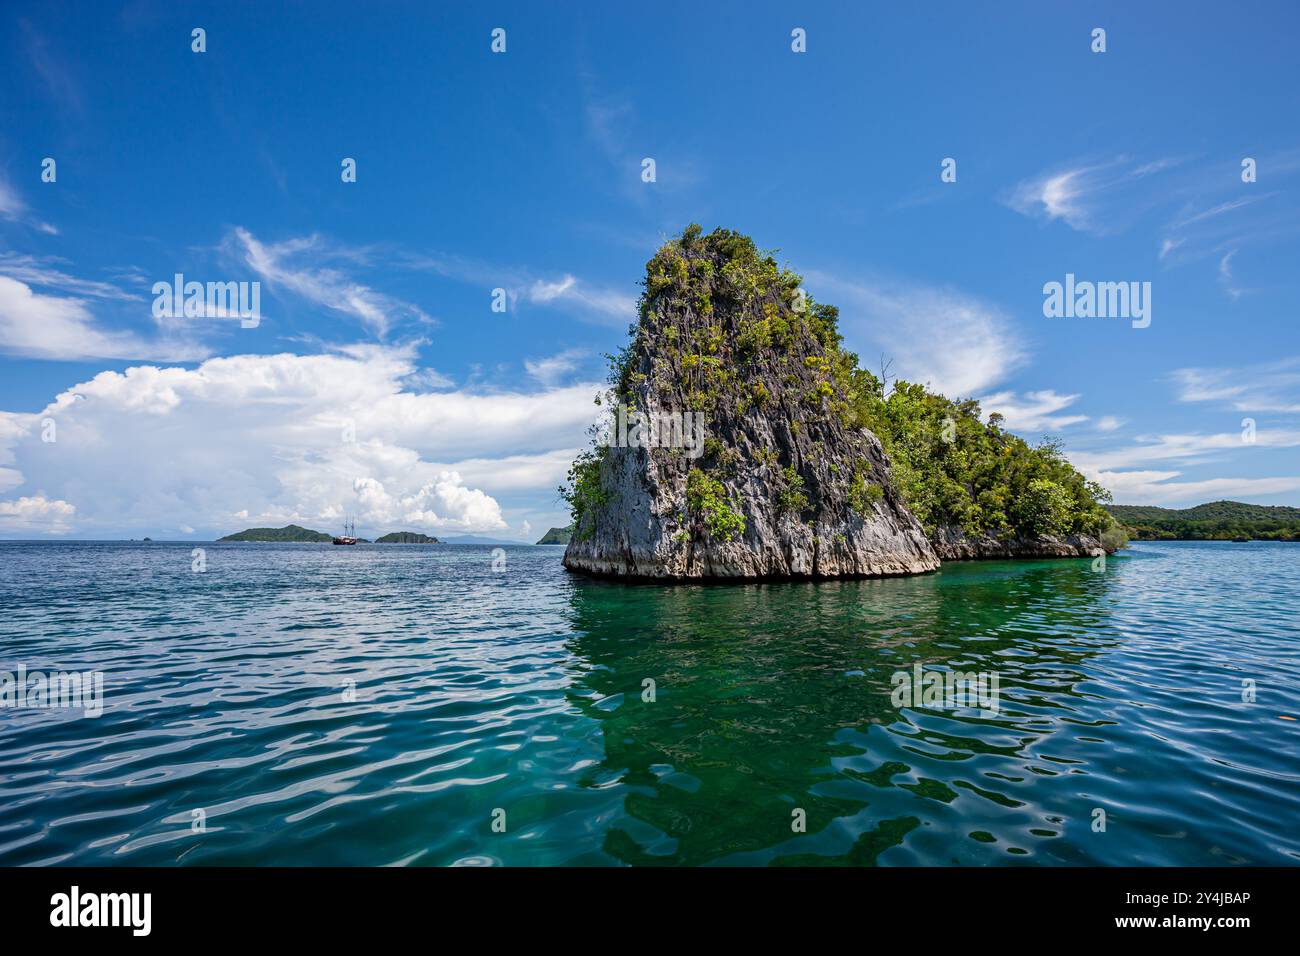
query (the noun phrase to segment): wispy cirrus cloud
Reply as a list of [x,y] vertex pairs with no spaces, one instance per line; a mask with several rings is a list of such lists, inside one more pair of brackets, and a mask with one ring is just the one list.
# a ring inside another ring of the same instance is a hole
[[1249,440],[1239,431],[1207,434],[1179,433],[1140,436],[1132,443],[1099,451],[1073,451],[1069,457],[1082,470],[1095,474],[1116,472],[1121,469],[1138,468],[1156,463],[1174,461],[1199,464],[1222,460],[1236,454],[1255,454],[1261,449],[1291,448],[1300,447],[1300,430],[1259,428]]
[[1045,172],[1020,182],[1003,197],[1004,204],[1026,216],[1062,221],[1072,229],[1100,235],[1119,231],[1128,225],[1136,211],[1150,202],[1143,192],[1142,180],[1180,165],[1184,161],[1175,157],[1143,162],[1120,156],[1109,160],[1079,163]]
[[56,227],[32,216],[29,207],[11,184],[4,179],[0,177],[0,219],[21,223],[48,235],[58,235],[59,231]]
[[1013,431],[1041,432],[1061,429],[1088,421],[1089,416],[1081,414],[1058,414],[1074,404],[1080,398],[1078,394],[1064,395],[1051,390],[1027,392],[1022,396],[1010,391],[1003,391],[980,399],[981,410],[987,414],[997,413],[1003,416],[1007,428]]
[[1277,361],[1235,368],[1227,367],[1196,367],[1177,369],[1169,376],[1177,386],[1177,399],[1182,402],[1215,402],[1242,412],[1300,413],[1300,356],[1285,358]]
[[288,291],[314,303],[355,318],[382,339],[394,325],[409,320],[427,326],[435,322],[421,307],[371,288],[352,278],[338,263],[349,262],[356,266],[365,262],[365,254],[331,243],[317,235],[298,237],[274,243],[263,243],[244,228],[236,227],[228,238],[227,247],[272,288]]
[[1233,259],[1241,249],[1294,237],[1300,230],[1300,211],[1292,181],[1300,170],[1300,149],[1294,148],[1251,157],[1255,164],[1256,182],[1244,182],[1238,161],[1216,163],[1190,172],[1167,193],[1170,201],[1177,204],[1162,232],[1158,247],[1160,259],[1172,266],[1213,258],[1219,261],[1221,283],[1226,294],[1235,300],[1244,292],[1232,276]]
[[1237,286],[1233,274],[1231,262],[1237,251],[1235,249],[1226,253],[1220,260],[1218,270],[1220,282],[1224,289],[1231,298],[1238,299],[1243,294],[1243,290]]
[[[616,319],[622,322],[635,318],[637,297],[628,293],[582,281],[566,273],[556,281],[537,280],[523,290],[522,295],[530,302],[541,304],[571,304],[588,313]],[[517,289],[513,291],[517,298],[522,293]]]
[[543,275],[533,270],[516,266],[497,265],[466,257],[427,253],[399,256],[396,261],[407,268],[426,271],[460,282],[480,286],[485,291],[502,288],[512,309],[524,304],[571,310],[575,317],[597,323],[622,327],[636,317],[638,296],[628,291],[577,277],[567,272],[556,275]]
[[586,349],[567,349],[556,354],[538,359],[525,360],[524,365],[528,374],[546,386],[554,386],[577,371],[580,362],[588,356]]
[[6,252],[0,254],[0,275],[10,277],[32,286],[50,288],[77,295],[110,300],[131,301],[144,299],[142,294],[127,290],[111,282],[81,278],[64,271],[65,261],[55,257],[43,257]]
[[[607,163],[617,192],[641,206],[648,205],[652,189],[669,193],[695,186],[701,179],[696,161],[661,131],[649,138],[638,127],[637,111],[632,98],[600,88],[598,77],[588,71],[582,74],[582,104],[587,136]],[[647,158],[655,160],[656,176],[653,186],[642,180],[642,161]],[[646,142],[654,142],[653,149]]]
[[60,113],[69,112],[79,115],[83,112],[82,84],[76,77],[68,59],[51,44],[48,38],[27,19],[20,19],[19,23],[23,48],[34,71],[41,78],[52,101],[57,104]]
[[1260,201],[1270,194],[1264,194],[1239,198],[1219,203],[1209,208],[1187,214],[1181,219],[1171,223],[1170,229],[1180,229],[1221,216]]
[[[1243,419],[1241,430],[1210,433],[1173,432],[1138,436],[1130,442],[1098,449],[1072,450],[1067,457],[1083,472],[1109,489],[1119,503],[1178,505],[1220,498],[1249,498],[1300,491],[1300,477],[1288,475],[1264,477],[1224,476],[1184,479],[1185,468],[1211,466],[1237,472],[1247,465],[1256,472],[1263,455],[1300,447],[1300,429]],[[1169,374],[1181,403],[1209,403],[1247,413],[1300,413],[1300,356],[1242,368],[1182,368]]]
[[1224,499],[1245,500],[1267,495],[1292,493],[1300,489],[1300,476],[1287,476],[1256,478],[1228,477],[1197,480],[1176,480],[1182,473],[1178,471],[1133,471],[1116,473],[1102,473],[1092,476],[1108,489],[1117,503],[1138,505],[1183,506]]
[[951,398],[970,397],[998,383],[1028,359],[1008,315],[996,306],[956,290],[911,284],[847,281],[816,270],[804,273],[810,288],[818,292],[824,289],[841,308],[841,330],[849,347],[867,357],[879,351],[894,361],[894,371],[903,379],[928,385]]
[[1026,215],[1042,215],[1049,219],[1060,219],[1075,229],[1086,229],[1090,222],[1090,213],[1084,202],[1087,194],[1086,178],[1090,171],[1087,167],[1050,174],[1035,180],[1023,182],[1016,186],[1007,203],[1014,209]]
[[1214,192],[1221,194],[1228,189],[1253,189],[1257,187],[1238,184],[1234,186],[1219,186],[1184,202],[1167,225],[1159,242],[1159,259],[1168,265],[1177,266],[1213,257],[1218,259],[1220,281],[1229,296],[1235,299],[1243,292],[1235,284],[1231,271],[1232,258],[1244,247],[1285,237],[1296,232],[1295,205],[1279,192],[1264,192],[1227,199],[1215,198]]
[[981,398],[980,405],[986,416],[996,413],[1003,417],[1005,427],[1014,432],[1054,432],[1086,423],[1091,431],[1106,433],[1119,430],[1126,422],[1112,414],[1095,418],[1075,411],[1062,414],[1081,398],[1080,394],[1062,394],[1050,389],[1021,393],[1003,391]]
[[[1125,231],[1144,216],[1164,218],[1155,240],[1158,259],[1169,268],[1210,258],[1217,260],[1219,281],[1226,295],[1235,301],[1246,291],[1236,279],[1234,257],[1247,246],[1289,238],[1300,232],[1300,211],[1292,190],[1262,187],[1261,182],[1242,182],[1240,169],[1221,160],[1193,163],[1188,156],[1141,162],[1123,155],[1109,160],[1073,162],[1021,181],[1003,197],[1004,204],[1026,216],[1065,223],[1070,228],[1099,237]],[[1289,150],[1258,159],[1260,175],[1266,170],[1269,184],[1284,183],[1300,169],[1300,150]],[[1159,175],[1161,188],[1153,190],[1150,179]]]
[[1241,432],[1201,434],[1167,434],[1140,436],[1130,443],[1096,451],[1070,451],[1067,458],[1086,475],[1106,487],[1118,503],[1171,505],[1194,503],[1217,498],[1239,498],[1291,492],[1300,489],[1300,476],[1256,477],[1217,477],[1179,480],[1189,467],[1213,464],[1235,470],[1243,463],[1238,456],[1247,455],[1253,457],[1266,449],[1287,449],[1300,447],[1300,431],[1289,429],[1258,429],[1251,435]]

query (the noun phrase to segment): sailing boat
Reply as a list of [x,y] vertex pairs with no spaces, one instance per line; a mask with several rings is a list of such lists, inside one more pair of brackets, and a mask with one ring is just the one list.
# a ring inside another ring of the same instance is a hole
[[344,535],[333,537],[332,542],[333,545],[356,545],[358,540],[355,534],[355,520],[349,522],[345,520]]

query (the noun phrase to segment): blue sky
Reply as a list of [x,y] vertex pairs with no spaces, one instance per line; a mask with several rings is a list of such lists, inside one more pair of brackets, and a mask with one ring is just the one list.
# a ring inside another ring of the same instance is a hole
[[[197,5],[6,4],[0,25],[0,536],[207,538],[253,524],[299,523],[332,531],[350,513],[363,534],[403,528],[530,539],[566,518],[554,490],[584,436],[605,354],[623,345],[646,259],[689,221],[741,230],[802,273],[813,296],[840,305],[845,339],[872,368],[886,355],[894,373],[982,403],[1028,437],[1052,435],[1121,502],[1184,505],[1222,498],[1300,504],[1300,342],[1295,331],[1300,231],[1300,65],[1295,4],[925,4],[906,9],[829,2],[804,13],[777,3],[545,4]],[[179,272],[190,280],[261,282],[261,321],[252,329],[227,317],[155,318],[151,286]],[[1044,317],[1043,286],[1070,273],[1082,280],[1151,282],[1151,320]],[[508,312],[492,312],[492,289],[507,289]],[[941,161],[956,159],[956,182],[940,182]],[[793,28],[806,30],[807,53],[791,51]],[[506,29],[506,53],[489,49],[495,27]],[[1093,28],[1106,29],[1106,52],[1091,52]],[[356,160],[357,182],[340,181],[345,157]],[[1257,182],[1241,181],[1244,157],[1256,160]],[[193,28],[206,30],[206,52],[191,51]],[[642,182],[643,158],[655,159],[656,182]],[[56,181],[41,181],[46,157],[56,160]]]

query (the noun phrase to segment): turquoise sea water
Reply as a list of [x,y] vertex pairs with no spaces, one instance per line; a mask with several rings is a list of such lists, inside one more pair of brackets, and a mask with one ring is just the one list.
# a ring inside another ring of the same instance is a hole
[[[97,718],[66,709],[0,708],[0,864],[669,864],[680,865],[1295,864],[1300,862],[1300,741],[1300,680],[1300,545],[1256,543],[1143,543],[1094,572],[1090,560],[948,564],[938,573],[909,579],[751,585],[626,586],[573,577],[560,567],[561,547],[506,547],[504,569],[494,572],[492,548],[205,544],[207,572],[192,571],[191,544],[0,543],[0,671],[102,671],[105,709]],[[999,710],[895,708],[890,678],[916,664],[999,674]],[[1243,702],[1243,681],[1254,681],[1255,702]]]

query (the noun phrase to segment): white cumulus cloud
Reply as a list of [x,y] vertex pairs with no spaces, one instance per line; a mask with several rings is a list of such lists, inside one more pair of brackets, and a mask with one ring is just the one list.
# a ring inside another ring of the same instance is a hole
[[[26,496],[74,503],[77,534],[150,532],[183,526],[222,534],[250,525],[297,523],[332,530],[345,515],[355,516],[360,530],[373,533],[404,529],[461,532],[503,531],[509,524],[495,495],[523,490],[551,493],[596,414],[594,383],[528,392],[411,391],[406,383],[418,377],[413,348],[359,345],[324,354],[243,355],[210,359],[191,369],[148,365],[103,372],[57,396],[45,409],[31,414],[0,413],[0,488]],[[56,424],[56,441],[41,441],[41,422],[49,418]]]
[[70,529],[69,521],[76,512],[75,506],[63,500],[51,500],[41,495],[19,497],[15,500],[0,501],[0,533],[11,534],[31,533],[50,534],[66,534]]

